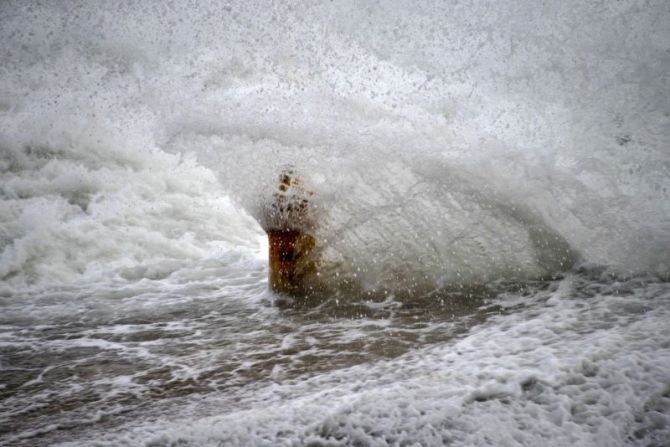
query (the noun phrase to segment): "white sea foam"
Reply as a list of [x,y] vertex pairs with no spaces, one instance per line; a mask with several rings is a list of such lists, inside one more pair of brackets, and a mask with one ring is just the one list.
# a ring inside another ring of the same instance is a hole
[[[608,294],[619,286],[605,286],[603,292],[584,296],[592,287],[580,277],[568,277],[552,292],[537,295],[526,310],[494,318],[464,338],[445,345],[416,350],[397,359],[340,370],[303,381],[282,380],[277,369],[271,375],[278,382],[249,393],[195,399],[184,414],[164,416],[166,423],[134,424],[98,440],[99,445],[251,445],[330,445],[538,445],[662,445],[670,433],[670,389],[670,355],[667,324],[670,295],[665,285],[658,284],[649,288],[632,285],[632,293],[624,297]],[[622,305],[645,307],[640,313],[627,311]],[[192,414],[209,412],[217,415],[194,420]],[[656,295],[653,301],[636,293]],[[62,445],[81,445],[77,442]]]

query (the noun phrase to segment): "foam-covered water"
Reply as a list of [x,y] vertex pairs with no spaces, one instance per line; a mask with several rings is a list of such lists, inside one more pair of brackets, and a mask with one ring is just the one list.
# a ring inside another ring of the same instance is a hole
[[[664,1],[614,2],[348,2],[136,2],[100,4],[85,2],[1,2],[0,9],[0,394],[0,444],[65,444],[200,445],[529,445],[552,441],[554,445],[661,445],[669,435],[668,419],[670,228],[670,106],[667,93],[670,62],[670,11]],[[267,243],[259,222],[281,169],[293,165],[313,195],[322,279],[334,286],[317,308],[280,309],[267,288]]]

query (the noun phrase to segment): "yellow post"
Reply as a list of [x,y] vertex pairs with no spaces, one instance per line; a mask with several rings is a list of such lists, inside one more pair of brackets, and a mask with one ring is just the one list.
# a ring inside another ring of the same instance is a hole
[[314,194],[303,190],[301,180],[295,177],[292,170],[286,169],[281,174],[279,180],[279,192],[274,193],[272,203],[266,208],[262,223],[269,239],[269,281],[271,289],[276,292],[294,295],[305,294],[309,292],[308,280],[310,276],[316,273],[316,264],[313,254],[317,242],[308,231],[312,228],[307,197]]
[[315,272],[315,266],[310,256],[315,244],[315,240],[311,235],[303,234],[298,230],[283,229],[268,231],[269,242],[270,284],[272,290],[282,293],[293,294],[305,293],[307,288],[305,280],[309,275]]

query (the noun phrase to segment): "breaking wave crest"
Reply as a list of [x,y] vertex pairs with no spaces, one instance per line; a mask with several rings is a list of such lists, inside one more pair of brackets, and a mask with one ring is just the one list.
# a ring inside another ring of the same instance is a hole
[[352,278],[365,287],[438,287],[454,283],[551,276],[582,260],[622,270],[669,274],[669,156],[667,86],[667,10],[662,1],[641,9],[633,1],[598,6],[566,1],[538,9],[532,1],[507,8],[427,2],[411,8],[399,1],[380,9],[307,2],[299,11],[291,5],[205,4],[196,9],[150,2],[102,7],[76,2],[59,5],[5,2],[1,7],[3,43],[0,94],[0,165],[2,206],[0,276],[7,285],[50,284],[80,280],[140,280],[193,274],[199,264],[253,262],[264,256],[263,233],[256,221],[282,166],[294,165],[315,192],[313,204],[320,212],[316,231],[324,260],[324,274]]

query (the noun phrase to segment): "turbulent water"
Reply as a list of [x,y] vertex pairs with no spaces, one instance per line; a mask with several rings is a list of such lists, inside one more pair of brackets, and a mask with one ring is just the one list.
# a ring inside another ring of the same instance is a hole
[[[336,0],[329,2],[0,2],[0,50],[0,445],[265,445],[269,446],[612,445],[665,446],[670,436],[670,9],[665,1],[479,1],[369,2]],[[280,172],[290,165],[311,195],[321,281],[331,286],[310,304],[290,305],[268,290],[267,239],[261,227]]]

